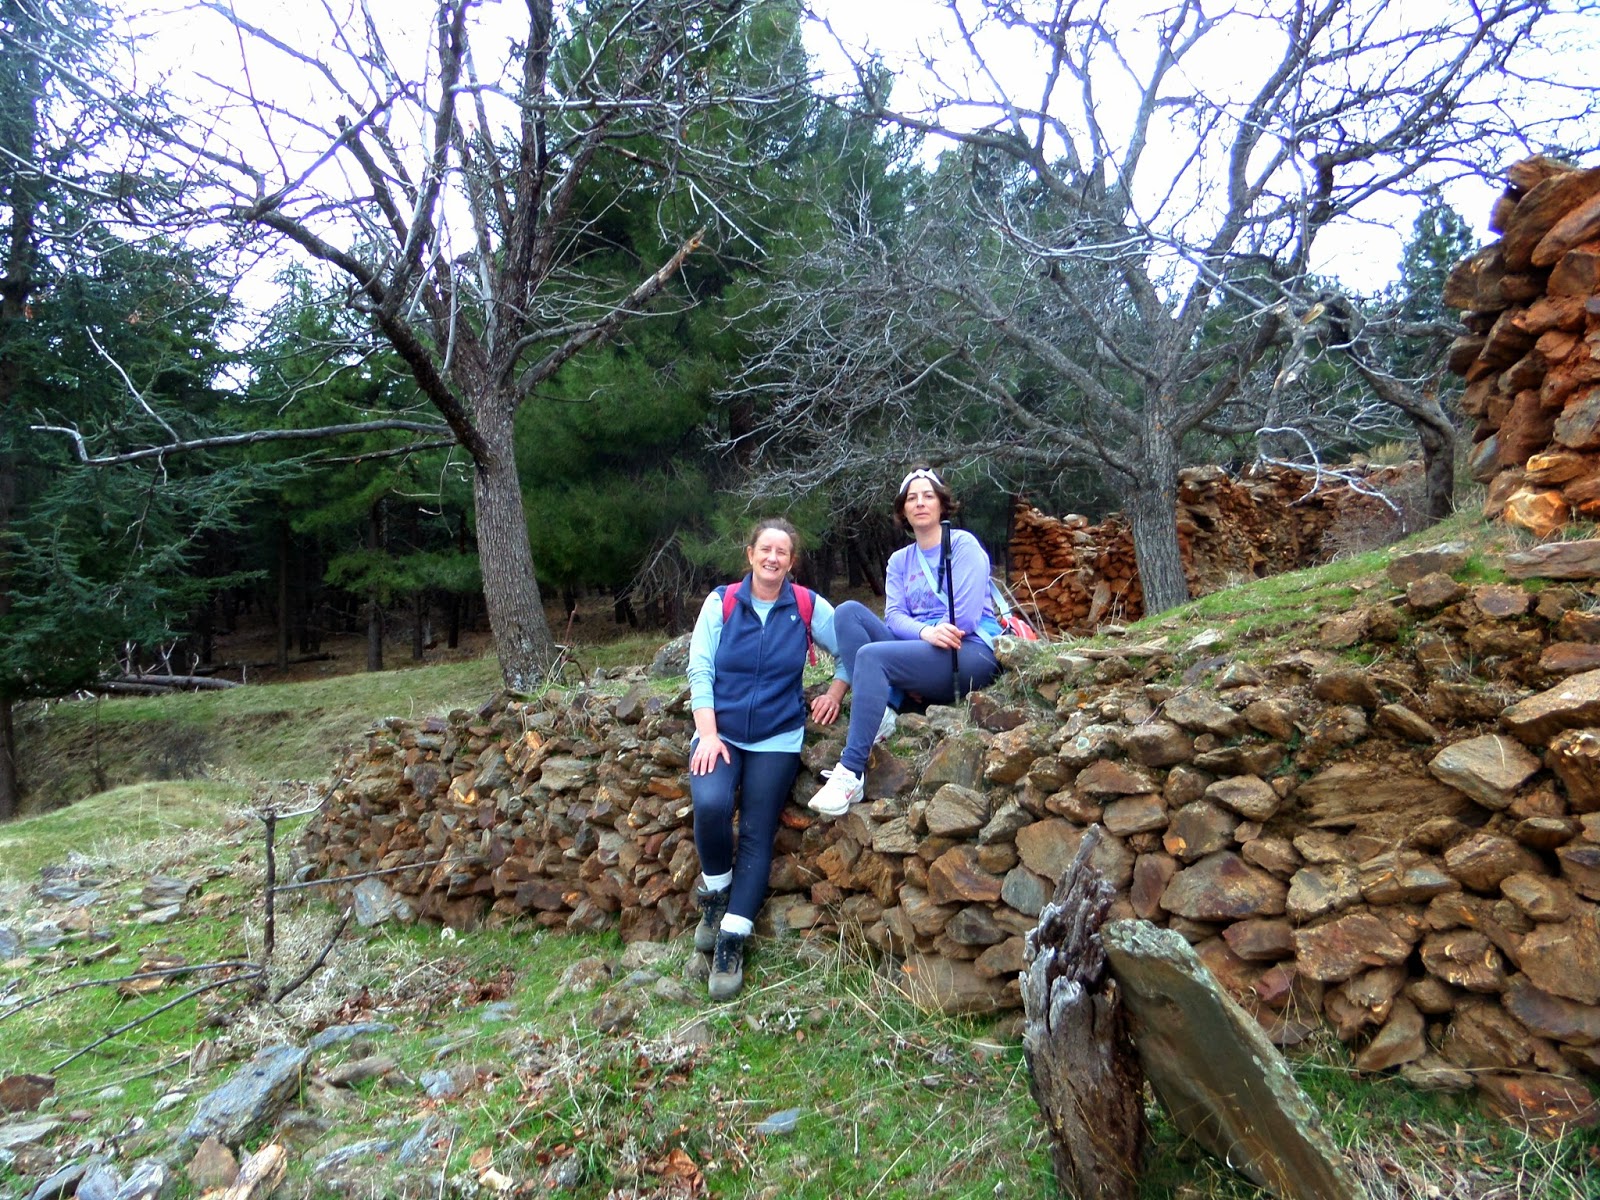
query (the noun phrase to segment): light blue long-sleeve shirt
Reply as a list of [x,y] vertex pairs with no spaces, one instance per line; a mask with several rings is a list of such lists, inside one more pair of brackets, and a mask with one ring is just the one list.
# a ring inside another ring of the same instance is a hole
[[[715,659],[724,626],[722,596],[714,590],[705,600],[691,636],[688,665],[692,709],[715,708]],[[834,677],[848,681],[848,676],[837,659],[838,652],[834,626],[834,608],[825,598],[813,592],[815,598],[811,626],[812,641],[835,657]],[[722,739],[742,750],[757,752],[797,752],[803,747],[804,725],[756,743],[743,743],[726,738]],[[764,624],[776,601],[763,601],[751,595],[749,599],[758,617]]]

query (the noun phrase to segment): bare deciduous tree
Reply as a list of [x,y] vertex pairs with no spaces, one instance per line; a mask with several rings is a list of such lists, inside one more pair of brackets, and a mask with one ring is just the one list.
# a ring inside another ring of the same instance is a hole
[[[188,211],[195,225],[220,223],[250,247],[281,245],[327,265],[348,281],[350,302],[397,352],[438,419],[405,428],[449,437],[470,455],[485,601],[507,687],[533,688],[556,659],[531,560],[513,439],[516,411],[577,353],[604,343],[658,300],[713,225],[740,232],[726,189],[747,179],[766,151],[760,123],[791,97],[795,20],[789,4],[714,0],[598,0],[580,5],[527,0],[524,14],[467,0],[434,0],[429,37],[365,0],[311,6],[292,30],[225,0],[201,0],[196,7],[223,20],[240,53],[237,63],[201,64],[196,75],[213,90],[205,109],[162,134],[166,153],[197,181],[206,204]],[[654,262],[608,240],[605,217],[615,206],[657,205],[667,250]],[[639,274],[620,283],[613,264],[631,253]]]
[[1391,0],[1313,0],[1215,10],[1195,0],[1142,4],[1093,0],[945,0],[950,44],[927,56],[923,98],[902,106],[889,97],[880,61],[856,54],[856,88],[844,101],[878,124],[950,142],[937,187],[905,229],[866,231],[853,219],[833,248],[811,247],[779,302],[789,313],[754,361],[745,385],[771,397],[772,419],[752,437],[777,460],[796,447],[812,457],[811,473],[895,446],[953,462],[994,456],[1102,471],[1129,513],[1148,611],[1159,611],[1187,598],[1174,519],[1177,475],[1187,437],[1248,431],[1261,424],[1262,372],[1270,380],[1329,286],[1313,272],[1330,229],[1355,230],[1380,198],[1422,192],[1459,173],[1488,169],[1514,147],[1554,131],[1543,119],[1593,112],[1593,93],[1551,84],[1538,95],[1538,111],[1515,111],[1529,75],[1547,72],[1541,38],[1564,14],[1547,0],[1403,7]]

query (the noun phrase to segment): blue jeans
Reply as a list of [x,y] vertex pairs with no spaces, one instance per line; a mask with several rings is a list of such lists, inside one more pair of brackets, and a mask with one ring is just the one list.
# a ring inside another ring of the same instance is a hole
[[952,653],[919,640],[909,641],[896,638],[880,618],[858,602],[846,601],[835,610],[835,633],[841,661],[850,675],[852,698],[846,745],[841,755],[841,764],[858,775],[863,774],[886,706],[899,704],[903,693],[914,693],[929,703],[948,703],[991,682],[999,669],[991,648],[976,635],[966,636],[957,654],[957,664],[953,670]]
[[[773,847],[782,810],[788,798],[799,767],[800,754],[785,752],[751,752],[725,743],[732,761],[718,760],[709,775],[690,775],[695,841],[703,873],[711,876],[733,871],[728,913],[753,920],[765,899],[769,883]],[[739,816],[736,848],[734,830],[734,812]]]

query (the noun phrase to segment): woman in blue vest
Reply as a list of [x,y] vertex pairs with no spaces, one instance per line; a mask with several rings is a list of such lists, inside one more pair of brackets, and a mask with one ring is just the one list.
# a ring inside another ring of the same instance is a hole
[[[807,713],[802,678],[812,640],[835,655],[834,610],[826,600],[797,587],[787,578],[798,556],[798,533],[786,520],[770,518],[756,524],[744,551],[751,570],[740,583],[712,591],[703,605],[691,638],[688,672],[695,729],[690,758],[695,840],[703,874],[697,896],[703,914],[695,936],[696,948],[713,954],[708,993],[717,1000],[732,997],[742,988],[745,944],[767,892],[772,852],[780,817],[798,770]],[[837,719],[844,684],[837,682],[810,703],[811,717],[826,725]],[[737,840],[734,834],[734,812],[739,814]]]
[[942,522],[953,516],[958,506],[950,490],[930,467],[917,467],[901,481],[894,506],[895,521],[916,540],[890,556],[885,575],[885,615],[881,620],[865,606],[852,601],[841,604],[836,615],[841,677],[848,679],[853,693],[846,741],[839,764],[826,773],[827,781],[807,805],[824,816],[840,816],[864,795],[864,775],[873,744],[892,733],[899,699],[911,693],[930,703],[951,703],[961,695],[988,685],[1000,669],[992,649],[1000,630],[992,599],[989,555],[976,537],[964,530],[952,530],[950,542],[950,588],[943,587]]

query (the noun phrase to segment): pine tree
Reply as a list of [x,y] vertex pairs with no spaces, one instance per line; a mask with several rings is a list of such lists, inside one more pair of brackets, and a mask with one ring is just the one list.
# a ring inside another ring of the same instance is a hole
[[152,401],[191,412],[202,422],[220,406],[217,377],[226,361],[216,342],[227,308],[196,255],[159,240],[134,242],[120,222],[144,185],[128,170],[102,168],[121,133],[104,109],[78,93],[82,77],[105,66],[107,18],[90,0],[0,0],[0,223],[4,273],[0,277],[0,819],[16,813],[19,801],[13,705],[23,698],[61,694],[93,681],[120,652],[165,638],[202,588],[189,568],[205,535],[227,528],[248,481],[236,474],[214,473],[203,459],[145,475],[128,468],[96,473],[75,467],[68,444],[40,426],[69,428],[83,438],[159,424]]

